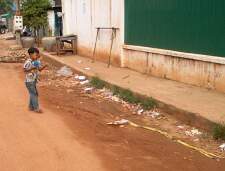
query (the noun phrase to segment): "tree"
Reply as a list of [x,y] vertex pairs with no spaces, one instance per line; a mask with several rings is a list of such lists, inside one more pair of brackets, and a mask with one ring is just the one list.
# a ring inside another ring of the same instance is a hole
[[[48,26],[47,11],[50,7],[50,3],[49,0],[23,0],[22,3],[22,13],[24,22],[24,26],[25,25],[29,27],[35,31],[35,33],[39,32],[40,29],[43,29]],[[36,33],[35,36],[38,36]]]
[[0,0],[0,14],[7,13],[11,13],[12,11],[13,1],[11,0]]

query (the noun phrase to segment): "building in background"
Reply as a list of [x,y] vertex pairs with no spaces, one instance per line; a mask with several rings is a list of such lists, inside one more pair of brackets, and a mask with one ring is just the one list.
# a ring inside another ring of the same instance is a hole
[[49,29],[48,31],[50,36],[61,36],[62,34],[62,11],[61,0],[50,0],[51,6],[51,7],[48,11],[48,17]]
[[[121,66],[121,48],[123,44],[123,36],[121,35],[122,31],[123,23],[121,20],[123,17],[123,1],[121,0],[62,0],[63,22],[63,31],[64,35],[70,34],[74,34],[78,35],[78,54],[85,56],[92,57],[94,45],[95,44],[97,31],[96,28],[99,27],[112,27],[119,28],[116,33],[116,35],[112,51],[112,62],[114,65]],[[109,54],[111,40],[112,30],[101,30],[98,37],[97,42],[96,54],[97,60],[107,62]]]
[[[197,0],[175,0],[171,1],[157,0],[62,0],[63,22],[63,34],[76,34],[78,37],[78,54],[89,57],[92,57],[97,32],[96,27],[114,27],[118,28],[112,52],[112,60],[114,65],[126,67],[145,74],[208,88],[225,92],[225,36],[225,24],[224,20],[225,12],[225,1]],[[96,54],[98,60],[106,62],[109,54],[111,34],[111,30],[103,30],[98,37]]]

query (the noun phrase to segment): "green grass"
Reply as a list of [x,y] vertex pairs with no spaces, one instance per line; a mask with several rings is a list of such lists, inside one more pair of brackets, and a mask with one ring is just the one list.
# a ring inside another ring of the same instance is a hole
[[108,86],[108,84],[104,81],[97,77],[93,77],[90,82],[90,84],[94,87],[98,89],[103,89],[101,88],[108,87],[112,91],[113,95],[115,95],[122,99],[123,100],[129,103],[134,104],[140,104],[144,110],[150,110],[156,107],[157,107],[157,103],[154,99],[150,97],[151,98],[140,98],[137,96],[131,91],[130,90],[121,88],[117,86]]
[[118,96],[123,100],[130,103],[135,104],[139,103],[139,99],[133,94],[133,92],[127,89],[120,89]]
[[214,139],[219,140],[224,140],[225,142],[225,123],[221,124],[218,124],[214,126],[213,131],[213,135]]
[[119,95],[121,89],[117,86],[113,86],[112,85],[111,90],[114,96],[115,95]]
[[153,98],[149,97],[150,98],[147,98],[141,101],[141,103],[140,103],[144,110],[150,110],[156,107],[157,107],[157,103]]
[[102,89],[106,86],[106,82],[102,80],[97,77],[93,77],[90,82],[90,84],[94,87],[98,89]]

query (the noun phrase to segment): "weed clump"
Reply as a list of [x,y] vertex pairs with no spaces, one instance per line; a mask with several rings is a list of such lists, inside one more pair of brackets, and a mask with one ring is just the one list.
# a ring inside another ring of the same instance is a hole
[[150,110],[156,107],[157,107],[157,103],[153,98],[149,97],[149,98],[142,100],[141,103],[140,103],[144,110]]
[[93,77],[90,82],[90,84],[94,87],[98,89],[102,89],[106,86],[106,82],[102,80],[97,77]]
[[221,124],[216,124],[213,129],[213,135],[214,139],[218,140],[222,140],[225,141],[225,123]]
[[147,98],[141,98],[137,96],[131,91],[128,89],[124,89],[117,86],[107,86],[107,83],[99,78],[97,77],[93,77],[90,82],[90,84],[94,87],[98,89],[103,89],[105,87],[109,87],[113,94],[114,95],[118,96],[118,97],[127,102],[133,104],[140,104],[141,107],[145,110],[150,110],[156,107],[157,107],[157,102],[152,98],[151,97]]

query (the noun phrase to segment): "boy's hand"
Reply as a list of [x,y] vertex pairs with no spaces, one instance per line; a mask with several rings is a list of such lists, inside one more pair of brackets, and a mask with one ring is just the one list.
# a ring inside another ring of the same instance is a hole
[[40,68],[39,67],[39,71],[41,71],[48,67],[48,65],[46,64],[44,65]]

